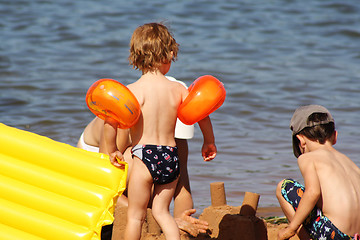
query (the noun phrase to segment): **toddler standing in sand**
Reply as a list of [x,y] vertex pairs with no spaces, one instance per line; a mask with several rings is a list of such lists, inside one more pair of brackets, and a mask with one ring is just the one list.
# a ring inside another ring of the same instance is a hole
[[334,119],[326,108],[318,105],[309,105],[298,108],[292,117],[290,127],[292,131],[294,155],[298,158],[298,165],[303,176],[305,184],[305,187],[296,181],[291,179],[282,180],[278,185],[276,194],[283,211],[290,222],[288,227],[278,232],[278,239],[288,239],[297,233],[300,239],[353,239],[360,230],[360,169],[348,157],[336,150],[333,146],[336,142],[337,138],[337,133],[335,129]]
[[[178,148],[178,152],[180,164],[180,175],[174,196],[174,207],[173,214],[179,228],[180,229],[196,237],[199,233],[205,233],[208,228],[208,223],[190,216],[195,213],[191,192],[187,166],[188,158],[188,139],[192,138],[194,134],[194,125],[184,125],[178,118],[175,128],[175,141]],[[77,144],[77,147],[86,150],[94,152],[101,152],[101,149],[106,152],[103,136],[104,121],[96,116],[85,128],[80,137]],[[119,234],[121,237],[122,231],[116,227],[112,233],[112,225],[104,227],[101,233],[102,235],[102,240],[111,239],[111,233],[115,239]],[[128,206],[126,194],[125,191],[118,200],[115,210],[115,214],[121,206]],[[124,155],[125,160],[129,163],[129,173],[131,168],[131,154]],[[185,83],[169,76],[165,76],[170,80],[179,82],[186,87]],[[122,223],[122,219],[115,219],[114,225],[118,225]],[[215,136],[208,136],[213,140]],[[123,138],[118,133],[119,138]],[[126,157],[130,157],[127,160]]]
[[[142,76],[134,83],[127,86],[136,97],[141,107],[141,115],[137,123],[130,130],[133,164],[129,179],[128,192],[129,203],[127,224],[125,234],[125,239],[141,239],[141,228],[146,215],[147,206],[150,198],[152,187],[154,187],[152,207],[152,214],[162,229],[166,239],[180,239],[179,229],[175,221],[170,214],[169,206],[175,190],[180,170],[174,135],[178,107],[187,96],[188,90],[178,82],[169,81],[164,75],[170,70],[171,62],[177,57],[178,44],[164,25],[157,23],[151,23],[138,27],[133,33],[130,44],[130,51],[129,62],[137,69],[142,70]],[[110,160],[116,166],[120,166],[115,157],[122,158],[121,152],[117,150],[116,143],[117,131],[129,131],[117,128],[117,123],[109,119],[105,119],[104,133],[106,148],[110,155]],[[202,153],[205,161],[212,160],[216,154],[216,149],[213,136],[211,121],[207,117],[199,122],[200,127],[204,135],[204,142]],[[125,133],[120,136],[129,136]]]

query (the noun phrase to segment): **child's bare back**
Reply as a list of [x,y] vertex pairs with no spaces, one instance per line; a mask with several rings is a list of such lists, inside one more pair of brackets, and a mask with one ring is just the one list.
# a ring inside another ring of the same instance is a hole
[[303,164],[313,163],[318,177],[321,190],[321,197],[322,201],[317,206],[322,209],[323,213],[343,232],[352,235],[360,231],[360,219],[359,215],[360,211],[360,169],[346,156],[335,149],[331,145],[324,148],[300,156],[298,161],[304,162]]
[[176,82],[169,81],[164,75],[149,72],[143,75],[139,80],[132,84],[128,85],[129,88],[134,94],[138,100],[142,111],[142,115],[136,125],[131,130],[133,144],[155,144],[160,145],[175,146],[174,132],[177,116],[177,110],[180,104],[185,98],[187,96],[188,90],[182,85]]

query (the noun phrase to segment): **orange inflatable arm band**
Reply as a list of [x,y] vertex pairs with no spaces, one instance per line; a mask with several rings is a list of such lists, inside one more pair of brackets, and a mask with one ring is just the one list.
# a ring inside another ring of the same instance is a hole
[[93,84],[88,90],[86,97],[86,101],[87,105],[91,112],[100,118],[104,120],[108,117],[113,119],[119,123],[118,127],[124,129],[132,127],[137,121],[140,115],[141,110],[138,102],[136,98],[133,94],[127,87],[116,81],[112,79],[100,79]]
[[178,117],[184,124],[191,125],[201,120],[209,115],[220,107],[223,103],[225,101],[226,93],[224,86],[218,79],[210,75],[206,75],[200,77],[193,82],[188,89],[189,90],[189,94],[184,101],[179,107],[178,112]]

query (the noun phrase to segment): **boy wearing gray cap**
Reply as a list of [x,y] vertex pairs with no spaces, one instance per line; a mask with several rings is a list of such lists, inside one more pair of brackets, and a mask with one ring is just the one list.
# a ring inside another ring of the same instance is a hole
[[322,106],[316,105],[307,105],[296,109],[291,120],[290,127],[292,131],[294,155],[298,158],[298,165],[305,182],[305,186],[292,179],[286,179],[281,181],[277,187],[276,194],[281,207],[289,222],[288,227],[279,231],[278,235],[278,239],[288,239],[297,233],[300,239],[358,239],[358,232],[360,232],[360,170],[353,161],[333,147],[337,139],[334,120],[329,111]]

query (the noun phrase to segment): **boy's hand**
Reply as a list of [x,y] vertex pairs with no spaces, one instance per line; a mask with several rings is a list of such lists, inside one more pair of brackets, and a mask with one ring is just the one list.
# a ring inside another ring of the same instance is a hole
[[123,155],[120,151],[116,151],[114,152],[109,155],[110,157],[110,161],[115,167],[122,168],[125,166],[117,161],[124,161],[124,159]]
[[183,212],[179,218],[175,218],[175,220],[180,230],[182,230],[188,233],[194,237],[198,236],[199,233],[206,233],[209,227],[209,224],[205,221],[192,217],[191,215],[195,213],[197,211],[194,209],[188,209]]
[[214,159],[216,157],[217,151],[216,145],[213,143],[209,144],[205,144],[205,142],[202,147],[202,155],[204,159],[204,161],[210,161]]
[[278,236],[278,240],[285,240],[289,239],[295,235],[297,233],[290,228],[288,227],[280,230],[279,229]]

